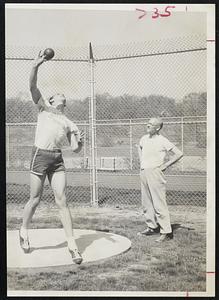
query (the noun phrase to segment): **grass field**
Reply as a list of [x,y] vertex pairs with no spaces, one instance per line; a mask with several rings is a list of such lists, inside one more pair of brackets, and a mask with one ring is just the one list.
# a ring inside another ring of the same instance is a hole
[[[154,237],[137,237],[137,232],[144,229],[144,221],[139,206],[132,206],[102,207],[98,208],[75,206],[71,203],[70,208],[72,212],[74,228],[84,229],[105,230],[128,237],[132,243],[132,248],[126,253],[101,261],[83,264],[79,266],[74,265],[34,269],[8,269],[8,290],[57,291],[168,291],[205,291],[206,287],[206,215],[204,207],[196,207],[170,206],[171,218],[174,234],[174,239],[161,245],[156,245]],[[58,212],[53,202],[47,203],[42,202],[38,208],[32,222],[31,228],[60,228],[61,224],[58,217]],[[7,224],[8,230],[16,229],[20,227],[24,203],[20,204],[9,202],[7,206]]]

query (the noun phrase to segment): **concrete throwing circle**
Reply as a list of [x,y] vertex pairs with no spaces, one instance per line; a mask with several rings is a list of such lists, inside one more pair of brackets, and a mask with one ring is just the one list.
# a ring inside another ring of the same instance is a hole
[[[64,265],[69,265],[73,263],[69,252],[67,246],[63,229],[30,229],[29,234],[30,244],[31,248],[29,253],[25,254],[20,247],[19,240],[19,231],[17,230],[7,231],[7,268],[27,268],[44,267]],[[95,261],[123,253],[131,247],[131,242],[128,238],[118,235],[101,231],[74,229],[74,235],[80,252],[81,252],[83,259],[83,263]]]

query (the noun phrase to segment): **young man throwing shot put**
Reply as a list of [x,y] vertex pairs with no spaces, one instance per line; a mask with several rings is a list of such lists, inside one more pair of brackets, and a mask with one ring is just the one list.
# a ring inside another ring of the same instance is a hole
[[[160,231],[160,237],[155,241],[160,242],[173,238],[172,230],[170,221],[170,217],[166,201],[166,181],[163,172],[171,165],[172,165],[183,156],[182,152],[166,138],[160,134],[160,131],[163,126],[163,121],[159,118],[151,118],[147,125],[147,134],[142,137],[138,146],[138,150],[139,154],[141,171],[140,170],[141,189],[142,205],[147,227],[141,234],[147,236],[159,233]],[[167,162],[164,162],[164,158],[169,151],[172,154]]]
[[58,207],[61,221],[64,229],[68,245],[68,249],[72,257],[73,262],[79,264],[83,261],[78,249],[73,234],[71,213],[67,205],[65,192],[66,186],[66,177],[64,164],[61,149],[63,141],[66,137],[75,152],[79,152],[82,147],[82,137],[77,126],[64,115],[64,109],[66,105],[66,100],[64,94],[54,94],[48,101],[44,100],[37,86],[38,67],[46,61],[46,56],[40,52],[38,56],[34,61],[30,75],[30,89],[33,101],[38,106],[38,118],[34,144],[32,152],[32,156],[30,168],[30,199],[26,204],[24,209],[23,222],[19,232],[20,244],[24,252],[27,253],[30,251],[30,243],[28,235],[28,228],[35,211],[40,201],[42,195],[45,178],[47,176],[55,197],[55,201]]

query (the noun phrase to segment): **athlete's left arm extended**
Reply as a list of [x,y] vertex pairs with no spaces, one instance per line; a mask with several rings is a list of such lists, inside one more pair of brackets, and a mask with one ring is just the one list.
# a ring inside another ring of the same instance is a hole
[[181,150],[180,150],[175,146],[170,150],[171,154],[172,154],[170,159],[166,162],[160,166],[160,169],[163,171],[167,169],[167,168],[175,163],[184,156],[183,155],[183,154]]

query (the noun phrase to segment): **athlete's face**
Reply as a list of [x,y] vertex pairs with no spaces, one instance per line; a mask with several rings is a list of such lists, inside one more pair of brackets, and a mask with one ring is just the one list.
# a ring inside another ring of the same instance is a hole
[[52,99],[53,100],[52,105],[52,106],[57,107],[55,108],[63,112],[66,105],[66,99],[64,95],[62,94],[55,94]]
[[147,132],[150,136],[154,136],[153,135],[158,133],[161,127],[161,124],[159,120],[155,118],[151,118],[148,123],[147,126]]

